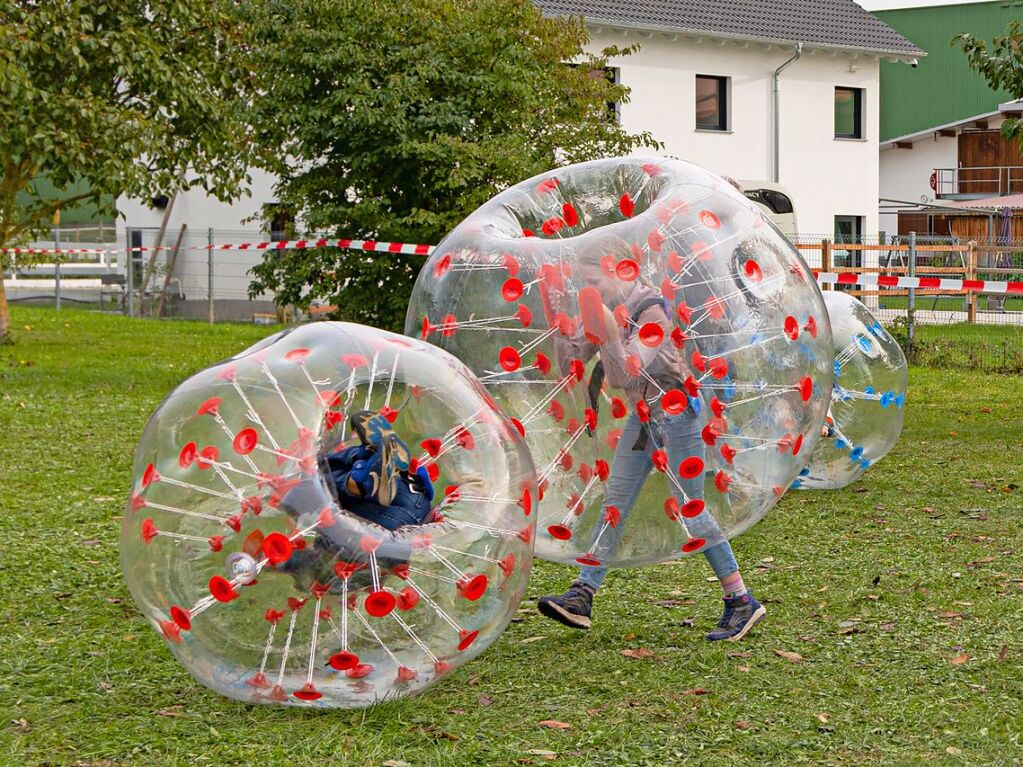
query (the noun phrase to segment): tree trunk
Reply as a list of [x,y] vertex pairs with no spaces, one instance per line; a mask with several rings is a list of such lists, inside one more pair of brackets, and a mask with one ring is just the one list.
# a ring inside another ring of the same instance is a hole
[[10,323],[8,306],[2,265],[0,265],[0,344],[4,343],[8,337]]

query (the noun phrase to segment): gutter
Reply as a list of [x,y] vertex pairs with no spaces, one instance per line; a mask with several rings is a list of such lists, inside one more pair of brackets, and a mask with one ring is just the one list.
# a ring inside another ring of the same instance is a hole
[[773,76],[773,182],[778,183],[780,179],[780,112],[779,79],[781,73],[789,66],[801,58],[803,46],[803,42],[796,42],[794,55],[775,70]]

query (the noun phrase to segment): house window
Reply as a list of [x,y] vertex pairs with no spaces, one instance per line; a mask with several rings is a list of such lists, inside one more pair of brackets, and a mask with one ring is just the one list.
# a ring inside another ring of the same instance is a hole
[[[604,67],[606,68],[590,70],[589,73],[590,77],[597,79],[603,77],[612,85],[620,84],[620,68],[614,67]],[[620,122],[620,102],[606,102],[608,119],[614,122]],[[579,64],[571,63],[566,65],[574,69],[580,66]]]
[[696,130],[723,131],[729,130],[729,116],[728,112],[729,90],[729,82],[730,78],[721,76],[697,75],[696,81],[695,111],[696,112]]
[[835,219],[835,245],[833,249],[833,268],[856,268],[862,266],[862,250],[854,250],[842,249],[842,244],[858,244],[862,243],[864,216],[837,215]]
[[295,235],[295,217],[293,212],[278,203],[268,203],[263,206],[263,215],[270,234],[270,241],[292,240]]
[[864,90],[859,88],[835,87],[835,138],[860,139],[864,138],[863,121],[863,100]]

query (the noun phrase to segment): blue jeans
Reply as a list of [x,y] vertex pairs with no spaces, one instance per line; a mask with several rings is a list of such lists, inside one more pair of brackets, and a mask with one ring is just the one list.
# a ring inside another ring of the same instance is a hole
[[[593,553],[597,559],[604,560],[618,547],[627,518],[639,496],[653,465],[651,456],[654,450],[662,447],[668,455],[668,471],[673,471],[685,495],[672,483],[672,491],[679,503],[703,497],[704,472],[689,480],[678,476],[678,466],[688,456],[704,457],[704,444],[700,433],[706,420],[695,413],[690,405],[682,414],[652,418],[647,425],[649,433],[644,450],[633,450],[644,426],[634,412],[627,420],[613,457],[602,513],[595,532],[595,538],[603,524],[603,512],[609,506],[618,507],[622,518],[617,527],[607,527]],[[722,579],[738,571],[738,566],[728,541],[723,539],[703,552],[718,579]],[[698,515],[684,520],[691,535],[712,541],[723,536],[711,513],[705,510]],[[581,566],[578,580],[596,590],[604,581],[609,568],[602,566]]]

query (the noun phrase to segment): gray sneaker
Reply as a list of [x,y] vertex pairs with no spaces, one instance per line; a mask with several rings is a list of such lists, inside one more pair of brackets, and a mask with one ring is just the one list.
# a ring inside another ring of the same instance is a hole
[[570,627],[585,630],[591,626],[591,614],[593,597],[596,591],[590,586],[577,581],[570,586],[568,591],[559,596],[549,595],[541,597],[538,602],[538,610],[545,616]]
[[724,600],[725,608],[716,628],[706,635],[707,641],[739,641],[758,623],[766,616],[766,610],[750,592],[742,596]]

